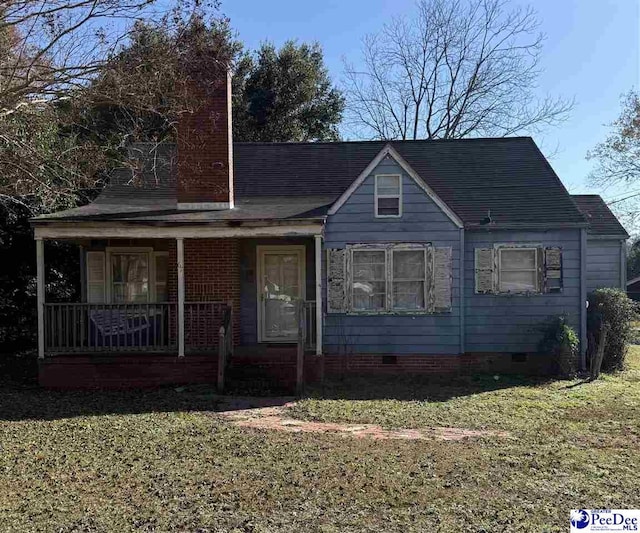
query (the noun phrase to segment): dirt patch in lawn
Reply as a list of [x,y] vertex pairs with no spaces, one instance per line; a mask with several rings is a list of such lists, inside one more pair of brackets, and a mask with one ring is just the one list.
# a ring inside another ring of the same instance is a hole
[[506,438],[510,436],[509,432],[492,430],[474,430],[461,428],[443,427],[430,427],[411,429],[385,429],[378,425],[372,424],[355,424],[318,422],[298,420],[286,416],[287,409],[295,405],[293,399],[283,398],[278,399],[246,398],[234,398],[222,402],[216,414],[225,418],[235,425],[241,427],[279,431],[294,433],[332,433],[346,437],[357,438],[370,438],[378,440],[400,439],[405,440],[428,440],[433,439],[449,441],[458,441],[471,438],[490,437]]

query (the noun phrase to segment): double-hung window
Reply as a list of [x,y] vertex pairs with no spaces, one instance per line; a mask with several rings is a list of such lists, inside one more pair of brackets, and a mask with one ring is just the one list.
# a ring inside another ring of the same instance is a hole
[[375,175],[375,216],[379,218],[390,217],[400,217],[402,213],[402,180],[400,175],[384,175]]
[[391,249],[393,269],[391,278],[392,288],[392,309],[397,310],[426,310],[427,272],[427,251],[425,247],[420,249]]
[[351,248],[351,311],[358,312],[426,311],[427,307],[427,294],[430,272],[427,264],[429,247],[425,245],[401,245],[386,245],[379,248],[365,247],[359,248],[357,245]]
[[498,286],[499,292],[538,292],[540,289],[539,285],[538,264],[538,252],[537,248],[506,248],[498,248]]
[[86,281],[87,299],[88,303],[129,303],[162,302],[168,301],[168,251],[154,251],[150,248],[119,248],[108,248],[104,251],[87,251],[87,276]]
[[110,253],[111,269],[111,289],[112,301],[115,303],[130,303],[145,302],[149,301],[150,281],[149,254],[145,252],[140,253],[126,252]]
[[384,311],[386,307],[387,284],[386,279],[386,250],[361,250],[353,249],[352,254],[352,308],[356,311]]

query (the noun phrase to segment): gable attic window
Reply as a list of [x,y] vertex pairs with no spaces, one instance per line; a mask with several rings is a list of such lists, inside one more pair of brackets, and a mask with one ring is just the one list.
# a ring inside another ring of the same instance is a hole
[[402,213],[402,180],[400,175],[375,175],[375,215],[377,218],[394,217],[400,217]]

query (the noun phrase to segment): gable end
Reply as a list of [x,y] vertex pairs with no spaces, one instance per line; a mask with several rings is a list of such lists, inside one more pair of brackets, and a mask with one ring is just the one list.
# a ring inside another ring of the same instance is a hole
[[332,215],[338,212],[338,211],[365,180],[386,157],[392,158],[407,174],[446,215],[459,229],[463,227],[462,221],[451,209],[424,181],[398,152],[388,143],[366,167],[343,194],[339,197],[329,210],[327,214]]

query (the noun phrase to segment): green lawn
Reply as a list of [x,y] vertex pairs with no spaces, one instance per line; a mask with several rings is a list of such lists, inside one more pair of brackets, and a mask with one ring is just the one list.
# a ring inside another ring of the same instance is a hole
[[8,531],[377,531],[567,531],[570,508],[640,508],[640,348],[633,348],[629,371],[589,384],[570,382],[535,383],[501,377],[438,382],[420,379],[351,380],[325,387],[324,395],[336,399],[316,399],[317,390],[288,413],[303,419],[338,422],[379,423],[386,427],[445,426],[500,429],[510,432],[511,438],[487,438],[462,442],[357,440],[329,434],[297,434],[241,429],[215,415],[218,399],[205,389],[127,393],[55,393],[9,386],[0,391],[0,529]]

